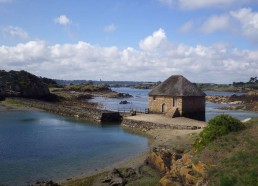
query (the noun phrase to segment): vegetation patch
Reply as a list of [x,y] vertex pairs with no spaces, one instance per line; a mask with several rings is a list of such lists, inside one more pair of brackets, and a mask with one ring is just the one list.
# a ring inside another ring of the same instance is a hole
[[241,130],[245,128],[244,124],[243,124],[238,120],[229,115],[223,115],[225,114],[214,117],[212,120],[209,121],[208,126],[204,128],[204,129],[196,140],[194,146],[195,150],[198,151],[202,149],[206,146],[211,142],[221,136],[223,136],[231,132],[235,132]]
[[203,162],[210,166],[208,171],[209,179],[209,185],[214,186],[220,185],[223,186],[232,186],[230,185],[238,186],[247,185],[258,186],[258,135],[257,137],[258,129],[258,119],[253,119],[247,123],[245,129],[237,132],[230,133],[226,135],[219,137],[215,140],[207,145],[204,149],[198,152],[197,157]]
[[98,178],[107,176],[108,172],[102,172],[104,173],[95,174],[97,175],[89,176],[84,178],[72,180],[66,182],[60,185],[63,186],[92,186],[96,179]]
[[77,85],[75,84],[68,85],[63,88],[66,90],[72,91],[87,92],[102,91],[111,91],[111,89],[106,85],[96,85],[88,83],[84,84]]

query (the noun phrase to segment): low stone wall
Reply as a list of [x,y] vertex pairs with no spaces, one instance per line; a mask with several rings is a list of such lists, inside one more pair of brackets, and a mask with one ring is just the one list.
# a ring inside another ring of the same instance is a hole
[[98,109],[90,107],[72,106],[67,106],[63,104],[57,103],[53,103],[36,100],[17,98],[12,98],[18,101],[27,106],[37,108],[44,110],[48,112],[55,113],[59,115],[67,116],[72,117],[88,120],[99,123],[104,122],[121,121],[121,117],[119,112],[114,112],[103,110]]
[[191,126],[177,125],[173,125],[157,123],[144,121],[135,120],[131,119],[123,118],[122,124],[120,124],[124,127],[132,128],[133,129],[137,129],[145,132],[151,129],[163,128],[176,129],[183,129],[194,130],[199,129],[202,127],[195,126]]

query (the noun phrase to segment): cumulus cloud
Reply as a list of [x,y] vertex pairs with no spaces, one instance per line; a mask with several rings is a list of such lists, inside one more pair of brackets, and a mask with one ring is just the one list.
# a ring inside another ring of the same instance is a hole
[[[258,43],[258,12],[251,11],[253,10],[249,8],[243,8],[235,11],[230,11],[229,13],[218,15],[213,15],[209,17],[200,25],[200,29],[199,29],[202,33],[211,34],[220,31],[222,31],[242,36],[248,39],[252,42]],[[183,25],[183,29],[184,27],[188,28],[187,22],[185,27],[185,25]]]
[[108,25],[104,27],[104,31],[108,33],[114,32],[117,28],[114,24],[109,24],[111,25]]
[[254,12],[249,8],[243,8],[237,11],[231,11],[230,14],[233,18],[239,22],[240,26],[241,33],[245,36],[252,40],[256,40],[254,41],[258,42],[258,12]]
[[4,28],[3,27],[2,32],[4,37],[9,38],[27,39],[29,38],[29,34],[26,31],[19,27],[9,26]]
[[71,22],[69,18],[65,15],[60,15],[60,16],[54,19],[55,23],[62,25],[65,25],[63,26],[70,24]]
[[226,15],[214,15],[210,17],[203,23],[203,24],[200,29],[201,31],[205,33],[210,34],[217,31],[226,31],[231,29],[231,26],[230,17]]
[[[234,81],[243,81],[247,80],[252,76],[258,75],[258,50],[241,50],[227,47],[226,45],[206,46],[200,45],[194,46],[190,46],[182,44],[171,44],[161,49],[156,48],[156,52],[151,52],[143,50],[138,50],[130,47],[122,49],[115,46],[107,47],[102,47],[81,41],[74,44],[59,44],[49,45],[43,41],[31,41],[26,43],[21,43],[14,46],[0,46],[0,59],[1,69],[10,70],[26,70],[37,75],[60,79],[84,79],[123,80],[133,80],[154,81],[163,80],[173,74],[181,74],[195,82],[203,82],[230,83]],[[164,29],[160,32],[164,39],[165,37]],[[155,38],[153,34],[148,38]],[[157,54],[158,50],[162,55]]]
[[167,39],[166,34],[164,30],[160,28],[160,29],[154,32],[153,33],[152,35],[147,37],[143,40],[140,41],[139,45],[140,49],[147,51],[153,51],[161,47],[165,43]]

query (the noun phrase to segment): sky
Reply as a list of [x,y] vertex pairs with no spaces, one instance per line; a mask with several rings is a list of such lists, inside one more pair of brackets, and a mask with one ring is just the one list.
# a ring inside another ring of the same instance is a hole
[[25,70],[36,75],[55,79],[74,80],[108,80],[120,81],[124,80],[133,81],[162,81],[172,75],[183,75],[191,81],[201,83],[230,83],[240,81],[246,82],[252,77],[258,76],[258,0],[143,0],[20,0],[0,0],[0,70]]

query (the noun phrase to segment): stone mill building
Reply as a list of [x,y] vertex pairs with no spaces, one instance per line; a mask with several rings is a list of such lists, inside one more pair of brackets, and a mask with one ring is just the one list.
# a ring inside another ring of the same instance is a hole
[[149,106],[149,113],[162,113],[170,117],[186,117],[198,120],[205,121],[205,98],[206,94],[199,88],[184,77],[180,75],[173,75],[153,89],[149,94],[148,100]]

